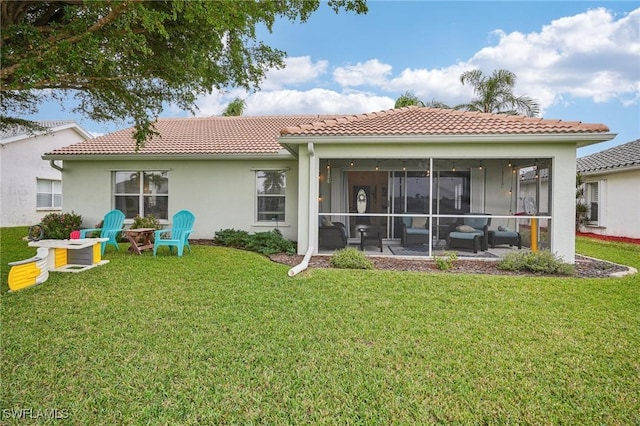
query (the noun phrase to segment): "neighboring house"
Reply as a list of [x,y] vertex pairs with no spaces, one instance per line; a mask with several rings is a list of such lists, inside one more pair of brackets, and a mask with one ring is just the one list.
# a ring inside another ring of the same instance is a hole
[[48,130],[32,134],[21,128],[0,133],[0,171],[1,175],[0,226],[25,226],[39,223],[42,217],[48,213],[62,211],[62,173],[51,165],[50,161],[41,159],[43,154],[52,150],[91,138],[90,134],[73,121],[60,121],[38,121],[40,125]]
[[[574,230],[576,148],[613,139],[606,125],[428,108],[408,107],[368,114],[345,116],[215,117],[203,118],[159,119],[155,126],[159,134],[136,152],[131,128],[51,151],[42,158],[64,161],[64,208],[82,214],[87,226],[94,226],[110,208],[122,209],[130,224],[135,216],[153,214],[166,224],[175,212],[189,208],[197,217],[192,239],[211,239],[218,230],[231,228],[257,232],[278,228],[286,238],[297,240],[299,254],[318,253],[318,225],[326,220],[343,222],[350,238],[357,238],[356,224],[374,225],[381,228],[385,242],[399,241],[402,218],[411,217],[427,223],[436,243],[445,226],[469,213],[492,214],[492,228],[502,224],[516,228],[523,218],[516,215],[517,179],[521,169],[537,165],[550,169],[553,178],[548,190],[550,209],[536,218],[547,221],[551,249],[572,263],[575,255]],[[366,203],[357,195],[365,193]]]
[[601,235],[640,238],[640,139],[608,149],[577,159],[577,171],[583,175],[584,187],[584,198],[589,208],[587,222],[583,229],[584,231]]

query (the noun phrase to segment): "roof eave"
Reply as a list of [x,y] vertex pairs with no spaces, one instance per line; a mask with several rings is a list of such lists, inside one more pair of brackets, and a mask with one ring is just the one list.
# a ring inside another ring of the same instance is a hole
[[39,131],[31,133],[23,133],[7,138],[3,139],[0,145],[4,145],[10,143],[32,138],[36,138],[42,136],[46,136],[52,133],[64,130],[71,129],[73,130],[86,140],[94,138],[93,136],[86,131],[76,123],[67,123],[62,125],[51,127],[46,131]]
[[614,138],[617,134],[609,133],[550,133],[548,134],[470,134],[448,135],[395,135],[337,136],[331,135],[327,136],[315,135],[290,135],[278,137],[278,142],[292,153],[297,152],[295,146],[311,142],[319,144],[344,143],[369,144],[379,144],[392,142],[403,143],[484,143],[488,142],[499,143],[526,142],[548,142],[575,143],[578,148],[610,140]]
[[188,161],[199,160],[245,160],[249,159],[254,160],[291,160],[295,158],[288,153],[283,151],[276,153],[231,154],[131,154],[54,154],[48,153],[40,157],[44,160],[81,161],[94,161],[98,160],[109,161],[141,161],[184,160]]
[[602,168],[596,169],[582,170],[578,170],[581,174],[586,175],[602,175],[611,173],[615,173],[631,171],[640,170],[640,164],[632,164],[634,165],[622,166],[613,166]]

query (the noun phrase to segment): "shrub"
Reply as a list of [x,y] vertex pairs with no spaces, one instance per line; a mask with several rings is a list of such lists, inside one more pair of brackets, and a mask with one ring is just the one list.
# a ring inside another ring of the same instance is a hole
[[345,248],[335,252],[330,259],[330,263],[334,268],[349,269],[373,269],[374,267],[372,260],[367,259],[364,253],[354,248]]
[[41,222],[44,232],[44,238],[49,239],[69,239],[70,235],[73,230],[79,230],[82,223],[82,217],[73,213],[51,213],[44,216]]
[[498,260],[497,267],[503,270],[531,272],[539,274],[551,274],[572,275],[574,272],[574,266],[563,262],[560,258],[548,250],[541,250],[536,252],[512,252],[505,255]]
[[214,238],[214,242],[223,246],[235,248],[245,248],[249,238],[249,233],[245,231],[232,229],[224,229],[216,232]]
[[150,215],[145,217],[137,216],[134,219],[131,227],[132,229],[143,228],[147,228],[160,229],[160,225],[158,220],[154,215]]
[[459,258],[455,252],[446,252],[441,256],[437,256],[433,259],[435,259],[436,267],[440,270],[449,270],[453,268],[454,262]]
[[286,239],[282,236],[280,231],[276,229],[271,231],[258,233],[251,235],[246,231],[231,229],[225,229],[216,232],[214,239],[215,243],[228,247],[238,248],[257,252],[268,255],[278,253],[295,254],[296,247],[294,242]]
[[273,231],[263,232],[250,235],[246,245],[246,249],[268,255],[278,253],[296,254],[295,246],[293,242],[285,239],[277,229]]

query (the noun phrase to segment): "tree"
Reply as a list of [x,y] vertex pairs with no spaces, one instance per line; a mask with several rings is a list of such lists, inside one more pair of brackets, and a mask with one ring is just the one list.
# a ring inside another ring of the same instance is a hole
[[242,116],[245,106],[245,101],[238,97],[236,97],[224,110],[222,113],[222,116]]
[[[258,90],[267,69],[283,67],[286,53],[256,40],[256,28],[260,25],[271,31],[276,18],[282,17],[303,22],[320,6],[320,0],[250,1],[167,0],[161,1],[121,0],[14,1],[0,0],[1,23],[0,54],[0,92],[1,96],[0,131],[16,125],[34,126],[20,117],[37,111],[40,104],[47,99],[60,101],[72,95],[76,102],[74,110],[96,121],[132,121],[136,129],[134,136],[138,147],[154,133],[152,123],[167,102],[194,113],[194,102],[199,95],[233,87]],[[331,0],[327,3],[338,13],[341,9],[358,13],[367,13],[366,0]]]
[[399,96],[395,103],[394,108],[400,108],[410,106],[415,106],[424,107],[425,105],[416,95],[409,91],[406,91],[405,93]]
[[471,84],[474,88],[475,95],[479,97],[467,104],[462,104],[455,107],[455,109],[461,109],[469,111],[515,115],[521,114],[531,117],[536,116],[539,112],[539,106],[537,102],[531,98],[524,96],[517,97],[513,94],[513,90],[516,80],[516,76],[513,72],[506,70],[494,70],[491,76],[485,76],[481,70],[469,70],[460,75],[460,81],[463,85],[467,83]]
[[409,91],[407,91],[397,99],[395,103],[394,108],[399,108],[409,106],[414,106],[436,108],[441,108],[446,109],[451,108],[442,102],[435,100],[430,101],[426,103],[419,99],[416,95]]

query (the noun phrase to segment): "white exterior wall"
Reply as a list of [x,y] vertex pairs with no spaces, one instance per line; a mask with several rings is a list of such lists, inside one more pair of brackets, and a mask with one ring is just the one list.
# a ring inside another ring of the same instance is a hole
[[584,182],[602,182],[600,190],[601,206],[600,224],[596,227],[592,226],[584,226],[584,231],[601,235],[626,237],[631,238],[640,238],[640,170],[629,170],[625,171],[613,172],[601,175],[585,175]]
[[72,211],[83,216],[83,227],[93,227],[102,220],[105,213],[114,208],[114,198],[112,193],[113,171],[169,170],[169,220],[178,211],[184,209],[192,211],[196,218],[192,239],[212,239],[217,230],[232,228],[253,233],[273,230],[276,226],[276,222],[256,223],[256,170],[288,169],[286,177],[286,222],[277,224],[284,238],[296,240],[297,214],[298,175],[295,161],[285,160],[143,161],[74,161],[66,160],[64,170],[64,211]]
[[[463,142],[408,144],[390,142],[383,144],[351,144],[347,143],[335,144],[315,143],[314,170],[318,170],[318,159],[392,159],[421,158],[488,159],[551,158],[554,175],[552,192],[554,197],[550,214],[554,217],[551,228],[551,243],[552,251],[571,264],[575,261],[575,240],[574,236],[576,146],[574,142],[562,143],[515,142],[511,143]],[[318,192],[317,178],[312,181],[311,192],[304,189],[309,183],[309,157],[305,145],[300,145],[300,172],[299,183],[300,187],[298,203],[300,221],[298,225],[298,252],[303,255],[310,245],[317,247],[317,234],[318,222],[317,208],[309,216],[309,196],[317,198]],[[509,202],[508,188],[502,187],[498,198],[506,209]],[[497,174],[485,176],[486,188],[491,186],[490,179],[498,179]],[[484,193],[485,203],[495,194]],[[313,230],[313,239],[309,242],[309,225]],[[491,166],[488,161],[484,167]]]
[[68,128],[43,135],[33,136],[5,143],[0,148],[0,185],[1,189],[0,208],[0,226],[6,227],[17,226],[28,226],[39,223],[46,214],[53,212],[61,212],[60,208],[37,208],[37,179],[62,180],[61,173],[50,166],[50,162],[41,158],[44,153],[75,143],[85,140],[87,139],[72,128]]

